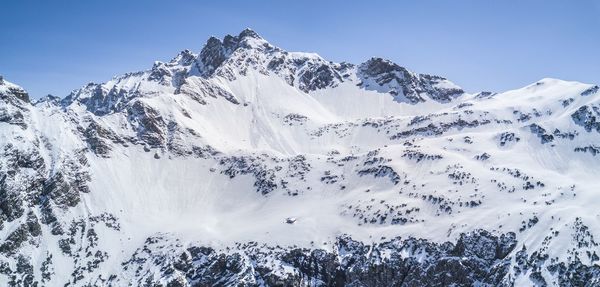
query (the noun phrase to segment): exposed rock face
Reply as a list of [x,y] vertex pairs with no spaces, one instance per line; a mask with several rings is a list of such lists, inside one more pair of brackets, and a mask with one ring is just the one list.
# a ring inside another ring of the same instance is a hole
[[[123,264],[125,270],[133,275],[128,283],[133,285],[202,286],[226,285],[259,286],[378,286],[386,285],[395,286],[470,286],[477,283],[489,286],[511,286],[512,283],[508,277],[511,258],[508,256],[516,246],[515,234],[505,234],[498,237],[483,231],[476,231],[469,234],[463,234],[455,244],[449,242],[438,244],[413,238],[403,239],[399,238],[373,245],[366,245],[346,236],[338,238],[331,251],[321,249],[287,248],[268,246],[260,246],[255,243],[242,244],[235,252],[224,252],[207,247],[185,246],[178,242],[161,237],[148,238],[143,247],[137,250],[132,257]],[[162,273],[158,275],[151,271],[146,262],[159,262]],[[164,250],[176,250],[176,253],[164,252]]]
[[29,101],[29,96],[27,92],[22,88],[6,81],[2,78],[0,78],[0,85],[2,88],[0,95],[2,100],[15,104],[19,103],[14,100],[19,100],[28,103]]
[[257,33],[249,29],[245,29],[237,36],[233,36],[229,35],[225,36],[223,40],[213,37],[209,38],[206,44],[200,53],[197,60],[203,74],[210,76],[238,49],[256,49],[260,51],[275,49],[260,37]]
[[[517,243],[514,233],[495,236],[481,230],[462,235],[457,242],[438,244],[413,238],[405,239],[397,238],[371,246],[355,241],[348,237],[338,237],[332,251],[317,249],[286,248],[267,246],[257,246],[255,242],[242,245],[234,252],[221,252],[208,247],[185,246],[177,241],[173,242],[163,237],[148,238],[143,246],[123,265],[126,272],[134,274],[128,284],[140,285],[193,286],[235,285],[242,286],[398,286],[472,286],[478,284],[485,286],[514,286],[510,261],[515,260],[521,264],[515,270],[522,272],[534,267],[540,255],[532,254],[529,260],[526,250],[517,251],[517,258],[509,257]],[[554,265],[548,269],[559,275],[559,286],[593,286],[599,282],[600,268],[576,262],[568,266],[561,264]],[[158,275],[150,270],[146,262],[159,262],[162,273]],[[537,273],[531,273],[530,277],[542,279]],[[177,250],[174,254],[163,250]]]
[[139,101],[136,101],[127,112],[134,129],[136,130],[138,138],[152,147],[159,147],[164,146],[166,139],[166,132],[167,126],[164,120],[157,111]]
[[107,90],[100,84],[90,83],[83,88],[75,91],[64,100],[65,105],[70,104],[74,99],[78,98],[83,94],[88,95],[88,97],[80,100],[81,104],[85,105],[88,110],[100,116],[115,111],[128,96],[126,91],[115,87],[111,89]]
[[19,126],[23,129],[28,128],[24,117],[28,111],[27,106],[29,99],[27,92],[20,87],[2,80],[0,83],[0,123],[7,123],[13,125]]
[[585,90],[581,93],[581,96],[589,96],[598,93],[599,90],[600,92],[600,86],[596,85],[594,86],[589,88]]
[[530,131],[534,134],[539,137],[542,144],[548,143],[553,141],[554,140],[554,136],[550,134],[547,134],[545,129],[540,126],[536,124],[532,124],[528,127],[530,127]]
[[571,116],[574,122],[578,125],[584,127],[587,132],[591,132],[595,130],[596,132],[600,133],[600,107],[594,106],[585,105],[580,107],[577,111],[572,114]]
[[463,90],[441,77],[422,74],[415,74],[400,66],[390,61],[379,58],[372,58],[359,66],[361,86],[365,88],[389,93],[393,95],[395,100],[399,102],[406,102],[414,104],[421,102],[425,102],[427,98],[440,102],[449,102],[454,98],[463,94]]

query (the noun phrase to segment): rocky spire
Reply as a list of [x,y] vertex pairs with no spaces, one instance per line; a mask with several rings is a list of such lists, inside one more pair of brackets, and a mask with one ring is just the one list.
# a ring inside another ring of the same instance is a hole
[[240,39],[248,37],[256,39],[263,39],[260,35],[253,30],[249,28],[245,28],[244,30],[239,33],[238,38],[240,38]]
[[213,36],[209,38],[200,53],[198,57],[199,66],[202,68],[202,72],[206,75],[210,75],[235,51],[240,48],[247,49],[262,49],[267,46],[270,46],[266,40],[265,40],[254,31],[248,28],[246,28],[237,35],[239,36],[226,35],[222,40]]

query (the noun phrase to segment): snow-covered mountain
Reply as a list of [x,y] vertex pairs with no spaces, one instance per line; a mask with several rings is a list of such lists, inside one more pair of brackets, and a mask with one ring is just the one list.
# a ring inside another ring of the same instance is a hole
[[469,94],[443,77],[414,73],[388,60],[373,58],[359,65],[330,62],[315,54],[288,52],[267,42],[248,28],[236,36],[211,37],[198,54],[185,49],[169,62],[156,62],[149,70],[121,75],[101,84],[91,83],[62,98],[49,97],[32,102],[24,89],[0,78],[0,242],[0,283],[13,286],[600,286],[600,195],[600,87],[546,78],[523,88],[500,93]]

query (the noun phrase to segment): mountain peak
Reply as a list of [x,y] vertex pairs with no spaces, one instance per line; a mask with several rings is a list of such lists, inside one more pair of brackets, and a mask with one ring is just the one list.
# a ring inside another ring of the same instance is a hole
[[180,63],[184,65],[191,65],[197,56],[191,51],[187,49],[185,49],[172,59],[171,59],[170,63],[177,64],[175,63]]
[[255,48],[263,46],[269,43],[257,33],[253,30],[249,28],[245,28],[236,36],[229,34],[225,35],[223,39],[213,36],[209,37],[204,47],[205,48],[220,47],[225,48],[232,51],[240,47]]
[[389,60],[377,57],[373,57],[359,66],[362,87],[367,89],[390,93],[396,102],[405,102],[413,104],[427,101],[427,98],[443,103],[448,102],[465,93],[460,87],[442,77],[423,74],[419,74],[412,72]]
[[272,46],[255,32],[247,27],[237,35],[239,36],[226,35],[222,40],[213,36],[209,38],[199,54],[198,58],[201,69],[205,75],[210,75],[234,52],[239,49],[263,50],[264,49]]
[[392,61],[378,57],[372,57],[361,65],[361,69],[367,73],[371,75],[375,75],[396,71],[409,72],[405,68],[400,66]]
[[13,97],[24,102],[30,102],[29,95],[23,88],[19,86],[8,81],[4,80],[2,76],[0,76],[0,97],[5,98],[3,97],[7,97],[9,98]]
[[253,30],[249,28],[246,28],[240,32],[238,36],[240,39],[246,38],[263,39],[260,35]]

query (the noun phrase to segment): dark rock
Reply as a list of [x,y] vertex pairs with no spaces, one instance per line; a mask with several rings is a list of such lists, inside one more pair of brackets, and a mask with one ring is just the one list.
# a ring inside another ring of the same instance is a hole
[[580,107],[577,111],[572,114],[571,117],[575,124],[581,126],[588,132],[594,130],[600,134],[600,107],[593,105],[585,105]]
[[166,137],[167,125],[159,112],[140,101],[137,101],[127,109],[129,120],[133,125],[138,137],[138,139],[147,144],[153,148],[164,147],[166,143]]
[[551,134],[547,134],[545,129],[540,126],[536,124],[531,124],[529,127],[531,132],[540,138],[540,140],[542,144],[549,143],[554,141],[554,136]]
[[78,188],[70,183],[65,177],[63,173],[58,172],[48,179],[44,185],[42,192],[42,195],[51,197],[52,201],[59,206],[68,206],[72,207],[78,204],[80,200],[79,192]]
[[596,93],[600,90],[600,87],[597,85],[596,85],[584,90],[581,94],[581,96],[589,96]]
[[[438,87],[437,84],[447,79],[430,75],[411,73],[406,69],[390,61],[379,58],[372,58],[359,66],[360,76],[362,82],[361,87],[371,90],[381,90],[385,86],[386,91],[394,96],[395,100],[400,102],[405,101],[412,104],[426,101],[426,97],[439,102],[448,102],[465,92],[461,89],[457,88],[452,88]],[[364,83],[373,81],[380,87],[371,87]]]
[[[193,247],[172,253],[172,248],[165,249],[167,243],[162,238],[150,238],[130,259],[123,263],[124,270],[135,270],[136,278],[129,283],[139,284],[143,282],[151,284],[156,283],[163,278],[176,278],[174,284],[209,286],[219,285],[256,286],[262,281],[267,286],[469,286],[480,284],[487,286],[512,286],[506,280],[511,260],[508,256],[516,245],[515,235],[510,233],[499,237],[484,231],[476,231],[471,233],[462,235],[456,245],[449,243],[439,244],[412,238],[402,240],[398,238],[378,244],[366,245],[345,236],[339,237],[332,252],[319,249],[256,247],[252,244],[241,246],[244,253],[222,253],[206,247]],[[161,273],[153,275],[142,265],[146,262],[154,262],[160,266]],[[291,271],[274,270],[281,267],[268,264],[274,260],[285,264]]]

